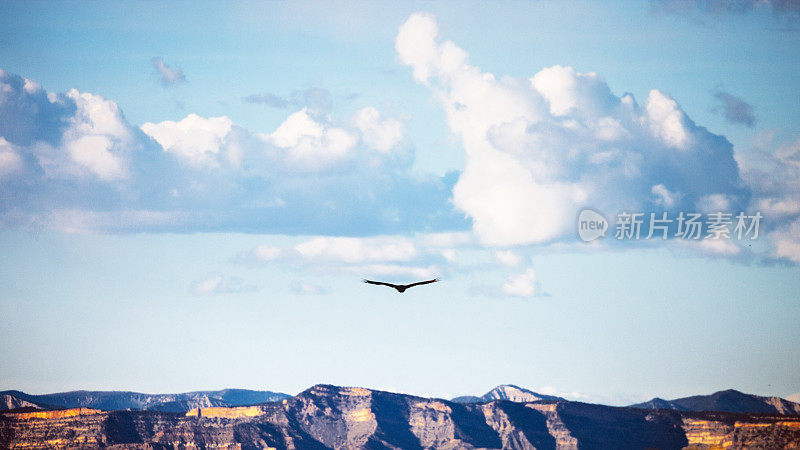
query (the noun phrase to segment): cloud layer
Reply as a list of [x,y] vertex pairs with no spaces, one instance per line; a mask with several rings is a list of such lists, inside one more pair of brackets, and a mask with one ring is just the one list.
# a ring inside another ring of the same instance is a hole
[[763,213],[765,217],[764,232],[771,246],[770,255],[774,259],[796,263],[800,263],[800,139],[788,143],[774,145],[771,133],[767,140],[740,158],[747,169],[744,173],[744,177],[753,190],[752,207]]
[[[435,17],[421,13],[412,15],[400,28],[395,41],[398,61],[411,68],[414,81],[427,88],[445,111],[448,127],[466,151],[464,171],[436,177],[410,171],[415,151],[405,134],[405,123],[368,105],[343,118],[330,116],[332,97],[322,88],[293,92],[290,100],[270,93],[244,99],[281,108],[296,106],[274,130],[251,131],[226,117],[203,117],[192,113],[179,120],[131,125],[114,101],[73,89],[64,94],[47,92],[35,81],[0,71],[0,222],[5,227],[26,227],[84,232],[169,231],[232,231],[299,235],[368,236],[472,229],[483,245],[494,248],[496,261],[508,267],[520,266],[521,258],[507,247],[574,242],[577,212],[585,206],[613,216],[622,211],[763,211],[766,221],[762,232],[771,240],[771,258],[800,262],[796,228],[800,226],[800,171],[797,142],[755,151],[764,157],[754,162],[735,154],[728,140],[695,123],[669,94],[653,89],[641,103],[630,94],[616,95],[598,74],[561,66],[548,67],[527,78],[497,77],[469,63],[468,54],[454,43],[440,38]],[[370,249],[354,242],[321,240],[309,243],[305,251],[321,258],[347,254],[369,255]],[[720,107],[730,122],[755,125],[752,107],[734,95],[717,90]],[[740,255],[740,248],[732,243],[701,242],[694,247],[711,255]],[[368,257],[353,264],[371,265],[376,274],[398,272],[405,261],[370,261]],[[153,64],[170,84],[186,78],[159,59]],[[446,262],[456,259],[453,247],[438,250]],[[415,267],[414,274],[429,273],[429,264]]]
[[315,236],[291,246],[277,247],[264,245],[255,247],[240,254],[235,260],[240,263],[259,266],[272,264],[276,262],[287,263],[300,267],[326,273],[346,274],[356,276],[386,276],[401,279],[428,278],[441,275],[445,268],[445,263],[453,263],[441,251],[451,249],[460,244],[442,238],[448,234],[422,234],[413,238],[400,236],[346,237]]
[[94,94],[72,90],[65,94],[48,93],[34,81],[0,71],[0,184],[0,224],[18,226],[85,232],[154,231],[234,231],[272,233],[358,235],[431,229],[463,228],[467,222],[452,211],[448,201],[453,178],[414,175],[409,171],[414,151],[405,138],[403,123],[368,106],[341,120],[328,116],[324,99],[290,114],[281,125],[269,133],[251,132],[226,117],[201,117],[192,113],[180,120],[132,126],[114,102]]
[[469,63],[468,54],[454,43],[440,38],[435,18],[427,14],[414,14],[401,26],[395,43],[400,62],[412,68],[415,80],[430,89],[444,109],[451,132],[462,141],[467,163],[453,190],[455,206],[473,219],[474,229],[486,245],[509,246],[552,242],[574,234],[574,222],[581,207],[592,207],[614,214],[620,211],[680,210],[698,210],[711,199],[723,199],[730,208],[746,208],[751,193],[741,179],[731,143],[694,123],[671,96],[653,89],[641,105],[629,94],[616,96],[597,73],[579,73],[571,67],[556,66],[544,69],[530,78],[496,77]]

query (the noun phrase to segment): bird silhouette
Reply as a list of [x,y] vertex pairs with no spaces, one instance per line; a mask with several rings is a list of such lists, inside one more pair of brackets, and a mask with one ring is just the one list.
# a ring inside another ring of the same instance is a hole
[[432,283],[439,281],[440,279],[436,278],[430,280],[417,282],[409,284],[401,285],[384,282],[379,281],[375,281],[364,279],[362,281],[367,284],[380,285],[391,287],[395,289],[400,293],[402,293],[406,290],[411,287]]

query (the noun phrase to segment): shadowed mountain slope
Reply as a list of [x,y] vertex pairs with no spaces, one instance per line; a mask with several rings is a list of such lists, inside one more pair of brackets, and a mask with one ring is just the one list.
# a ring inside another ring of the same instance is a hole
[[629,406],[636,408],[653,409],[672,409],[686,411],[715,411],[739,413],[760,413],[767,414],[800,415],[800,404],[777,397],[765,397],[743,393],[732,389],[718,392],[708,395],[701,395],[682,398],[669,401],[658,398],[655,398],[647,402]]
[[195,408],[217,406],[232,406],[249,405],[280,400],[290,397],[285,394],[267,391],[258,391],[239,389],[225,389],[217,391],[202,391],[174,394],[150,394],[121,391],[74,391],[59,393],[36,395],[27,394],[17,391],[3,391],[0,395],[9,395],[26,402],[62,408],[92,408],[106,411],[123,410],[153,410],[169,412],[184,412]]

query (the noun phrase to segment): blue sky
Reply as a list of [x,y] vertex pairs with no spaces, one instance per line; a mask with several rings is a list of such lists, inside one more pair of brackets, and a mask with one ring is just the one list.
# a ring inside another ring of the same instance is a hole
[[[159,392],[235,387],[297,392],[315,383],[357,385],[442,397],[482,393],[500,383],[511,383],[580,400],[624,404],[658,396],[669,398],[730,388],[766,395],[787,395],[800,391],[799,271],[800,248],[800,17],[769,3],[741,3],[737,11],[707,2],[599,2],[403,3],[84,3],[0,2],[0,236],[1,386],[38,393],[77,389],[118,389]],[[589,206],[612,221],[619,211],[763,213],[757,240],[614,240],[613,234],[587,245],[576,235],[577,212]],[[359,283],[363,276],[402,281],[435,276],[443,282],[399,294]]]

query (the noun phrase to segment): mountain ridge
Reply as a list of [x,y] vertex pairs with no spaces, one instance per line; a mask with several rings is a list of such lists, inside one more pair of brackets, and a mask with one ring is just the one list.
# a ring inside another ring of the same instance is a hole
[[637,448],[681,449],[690,446],[710,446],[776,448],[800,445],[800,417],[781,415],[641,409],[628,407],[616,407],[563,400],[543,400],[522,403],[499,399],[484,403],[462,404],[446,400],[354,387],[315,385],[290,398],[251,406],[198,408],[182,414],[156,411],[103,411],[84,408],[67,410],[21,413],[0,412],[0,448],[105,447],[142,449],[187,447],[210,448],[340,449],[345,448],[396,449],[466,449],[483,448],[528,449],[594,448],[598,449]]
[[6,403],[0,402],[0,410],[12,408],[4,407],[24,402],[27,406],[42,409],[67,408],[91,408],[105,411],[122,410],[156,410],[166,412],[184,412],[191,409],[205,407],[224,407],[240,406],[282,400],[291,396],[277,392],[227,388],[214,391],[196,391],[172,394],[151,394],[129,391],[99,391],[79,390],[45,394],[28,394],[16,390],[0,391],[0,398],[10,398]]
[[[101,391],[79,390],[45,394],[29,394],[16,390],[0,391],[0,411],[13,409],[46,410],[84,407],[106,411],[121,410],[149,410],[167,412],[182,412],[200,408],[245,406],[284,400],[293,396],[280,392],[227,388],[218,390],[205,390],[171,394],[150,394],[131,391]],[[628,407],[653,410],[664,409],[680,411],[710,411],[791,415],[800,415],[800,404],[780,397],[767,397],[744,393],[733,389],[727,389],[704,395],[697,395],[668,400],[656,397],[646,402],[628,405]],[[461,404],[482,404],[500,400],[522,403],[541,401],[565,401],[565,398],[537,393],[513,384],[501,384],[481,396],[458,396],[448,401]],[[337,388],[333,385],[319,384],[302,391],[298,395],[316,390]]]
[[800,415],[800,404],[778,397],[767,397],[744,393],[733,389],[728,389],[705,395],[697,395],[670,400],[666,400],[656,397],[646,402],[630,405],[629,407],[647,409],[672,409],[682,411],[713,411],[739,413],[756,413],[790,415]]

